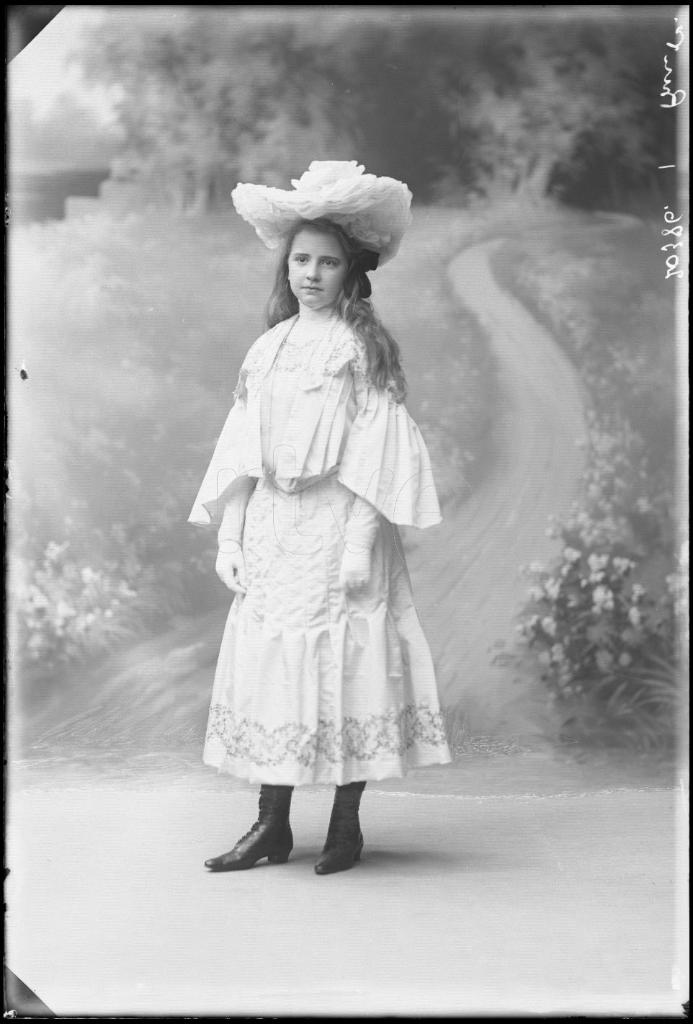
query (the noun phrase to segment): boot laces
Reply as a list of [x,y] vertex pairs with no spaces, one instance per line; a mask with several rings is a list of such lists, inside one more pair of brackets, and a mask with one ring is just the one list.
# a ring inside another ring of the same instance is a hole
[[239,843],[243,842],[249,838],[257,832],[261,823],[258,819],[251,827],[241,838],[239,841]]

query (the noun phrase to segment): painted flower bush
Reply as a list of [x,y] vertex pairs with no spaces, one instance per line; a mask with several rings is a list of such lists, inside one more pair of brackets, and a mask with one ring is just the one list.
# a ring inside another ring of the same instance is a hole
[[636,745],[654,746],[675,731],[679,695],[673,658],[677,642],[674,625],[682,612],[683,590],[681,577],[675,573],[667,575],[663,591],[653,595],[636,578],[639,565],[634,559],[618,554],[619,544],[605,531],[599,538],[585,513],[557,527],[564,544],[559,562],[553,566],[531,565],[525,570],[530,578],[529,605],[517,630],[537,656],[542,679],[546,682],[552,699],[568,711],[563,723],[564,737],[615,738]]
[[[536,251],[499,270],[540,320],[544,321],[580,371],[587,400],[587,452],[581,499],[564,519],[551,522],[548,531],[560,544],[560,553],[553,565],[528,565],[528,601],[517,631],[536,659],[540,673],[560,714],[564,738],[648,747],[665,746],[673,741],[683,697],[682,676],[683,626],[686,621],[685,586],[687,567],[677,536],[675,409],[676,403],[673,304],[671,296],[653,285],[657,270],[629,258],[627,239],[604,236],[597,247],[591,238],[588,253],[580,250],[579,233],[559,255]],[[641,252],[648,239],[638,239],[631,251]]]
[[152,550],[145,537],[137,537],[121,523],[113,523],[102,529],[87,530],[67,515],[61,522],[60,541],[49,540],[37,546],[34,537],[15,527],[11,554],[10,581],[13,603],[12,637],[19,660],[27,667],[35,667],[44,672],[107,653],[125,641],[140,636],[144,629],[163,625],[169,617],[184,608],[185,594],[179,582],[182,570],[188,568],[182,558],[167,565],[148,562]]
[[17,589],[18,610],[25,635],[23,646],[28,662],[41,662],[47,665],[77,660],[87,652],[94,653],[110,649],[114,642],[137,633],[134,600],[139,594],[122,575],[117,564],[109,563],[95,567],[80,564],[79,553],[70,550],[70,541],[59,544],[52,541],[47,544],[39,563],[31,568],[28,581]]

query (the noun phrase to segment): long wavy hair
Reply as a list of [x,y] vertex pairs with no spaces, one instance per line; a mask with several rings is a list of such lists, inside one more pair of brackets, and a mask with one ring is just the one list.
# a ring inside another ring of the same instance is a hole
[[288,260],[295,237],[305,227],[330,234],[340,245],[347,261],[347,271],[338,307],[340,315],[366,347],[370,376],[377,386],[391,388],[397,402],[405,401],[408,386],[401,363],[400,346],[377,316],[369,298],[370,288],[364,269],[374,255],[348,235],[340,226],[325,217],[313,220],[299,220],[285,240],[277,269],[274,287],[267,306],[267,324],[270,328],[297,313],[299,309],[298,300],[291,290],[288,273]]

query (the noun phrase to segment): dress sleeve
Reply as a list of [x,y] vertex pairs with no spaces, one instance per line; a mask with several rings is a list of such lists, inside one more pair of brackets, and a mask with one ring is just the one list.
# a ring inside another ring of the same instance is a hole
[[426,528],[440,523],[442,519],[428,451],[418,426],[410,416],[403,402],[397,400],[393,383],[384,388],[374,383],[369,372],[365,347],[357,345],[357,353],[350,362],[355,409],[338,472],[339,481],[373,506],[393,524]]
[[233,393],[234,401],[220,434],[213,454],[187,521],[200,526],[220,526],[227,502],[244,488],[238,482],[244,477],[258,474],[248,465],[246,428],[247,414],[246,370],[243,366],[240,371],[237,385]]

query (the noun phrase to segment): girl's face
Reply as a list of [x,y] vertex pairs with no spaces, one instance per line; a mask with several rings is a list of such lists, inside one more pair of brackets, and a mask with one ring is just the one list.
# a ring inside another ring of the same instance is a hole
[[288,274],[290,287],[300,306],[312,310],[326,309],[332,307],[339,298],[348,269],[347,258],[338,240],[331,234],[317,229],[303,228],[297,234],[292,244],[288,259]]

